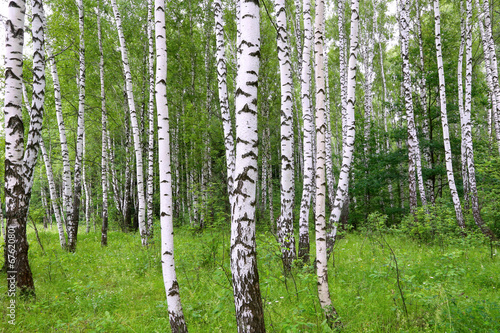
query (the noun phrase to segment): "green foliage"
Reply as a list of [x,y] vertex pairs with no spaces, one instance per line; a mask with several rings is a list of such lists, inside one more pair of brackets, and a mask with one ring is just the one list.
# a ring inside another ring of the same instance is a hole
[[485,240],[473,223],[470,216],[465,216],[467,224],[465,232],[458,226],[454,209],[452,205],[443,199],[438,198],[435,205],[429,205],[425,207],[419,207],[415,214],[409,214],[403,218],[399,227],[400,231],[411,238],[420,242],[437,244],[450,243],[457,243],[464,239],[470,242],[481,243]]
[[[377,233],[367,238],[368,232],[350,233],[336,243],[335,267],[330,266],[329,279],[333,303],[343,319],[345,332],[417,332],[426,331],[449,332],[474,331],[500,331],[498,320],[500,305],[497,294],[500,283],[500,271],[495,258],[491,259],[487,246],[472,243],[424,246],[399,233]],[[5,321],[0,322],[0,331],[17,332],[85,331],[94,332],[169,332],[168,313],[162,276],[158,238],[147,250],[141,247],[138,234],[110,231],[109,236],[109,247],[101,248],[99,233],[80,234],[77,253],[68,253],[59,249],[55,227],[51,230],[39,229],[41,241],[47,251],[44,256],[31,230],[28,234],[30,243],[30,259],[38,298],[32,301],[17,300],[16,326],[12,327]],[[182,302],[190,332],[231,332],[236,330],[229,258],[230,231],[219,225],[202,233],[183,228],[175,230],[176,264]],[[256,236],[261,291],[267,329],[271,332],[332,332],[326,323],[317,296],[316,274],[313,265],[294,266],[290,276],[283,275],[280,249],[273,235],[263,231]],[[408,309],[408,318],[404,315],[396,283],[395,263],[385,242],[377,242],[374,238],[382,236],[391,246],[398,261],[401,286],[405,296]],[[386,217],[378,212],[368,217],[369,224],[384,229]],[[0,304],[4,310],[9,299],[6,295],[6,284],[0,284]],[[315,251],[313,243],[311,253]],[[5,279],[5,272],[0,277]]]

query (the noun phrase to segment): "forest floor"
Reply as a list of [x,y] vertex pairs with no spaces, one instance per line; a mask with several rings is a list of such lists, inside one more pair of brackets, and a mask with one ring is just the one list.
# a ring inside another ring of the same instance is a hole
[[[354,232],[337,242],[335,252],[335,267],[331,258],[329,265],[329,282],[333,302],[342,319],[344,332],[500,332],[500,264],[496,250],[487,245],[464,241],[451,244],[428,245],[413,241],[398,233],[377,236]],[[67,253],[60,249],[55,226],[52,230],[39,230],[43,253],[31,228],[29,232],[30,248],[30,261],[36,288],[36,300],[17,300],[15,325],[9,324],[7,315],[9,302],[5,273],[0,273],[0,302],[2,317],[0,332],[170,332],[162,277],[158,237],[150,248],[141,248],[139,236],[133,233],[109,232],[109,247],[100,248],[100,233],[80,234],[76,253]],[[177,273],[184,311],[190,332],[236,332],[229,262],[229,230],[224,231],[209,229],[202,233],[183,228],[176,229],[175,240]],[[268,332],[331,332],[324,320],[317,296],[314,266],[294,267],[292,275],[284,277],[279,255],[280,251],[272,234],[258,230],[257,241],[260,284]]]

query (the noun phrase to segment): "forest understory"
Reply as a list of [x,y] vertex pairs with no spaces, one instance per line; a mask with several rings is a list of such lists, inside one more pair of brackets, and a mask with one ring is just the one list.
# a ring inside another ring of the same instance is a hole
[[[466,238],[429,239],[425,241],[407,237],[408,233],[399,229],[381,230],[367,226],[360,232],[350,232],[336,242],[335,259],[329,258],[330,290],[344,325],[342,332],[499,332],[500,302],[498,295],[500,287],[500,266],[498,262],[498,251],[475,232]],[[161,270],[159,240],[155,239],[148,248],[141,247],[139,234],[110,231],[110,241],[105,252],[101,249],[99,232],[81,233],[79,237],[79,252],[70,253],[59,248],[57,230],[53,228],[39,231],[42,250],[33,230],[29,227],[30,257],[37,294],[36,299],[18,300],[15,327],[2,320],[0,327],[1,332],[170,332]],[[203,232],[183,227],[175,230],[177,272],[186,319],[190,332],[236,332],[229,257],[230,230],[225,227],[209,228]],[[257,231],[258,264],[267,332],[333,332],[325,320],[316,292],[316,275],[313,266],[294,266],[290,275],[284,277],[280,250],[271,232],[260,226]],[[6,318],[9,299],[6,295],[6,284],[0,284],[2,318]]]

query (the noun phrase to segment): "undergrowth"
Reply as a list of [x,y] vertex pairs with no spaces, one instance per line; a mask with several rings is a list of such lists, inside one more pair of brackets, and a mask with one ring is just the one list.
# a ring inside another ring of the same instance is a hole
[[[500,286],[500,266],[495,254],[492,258],[489,245],[477,242],[426,244],[411,239],[401,232],[378,233],[368,229],[361,232],[350,233],[336,243],[335,264],[329,263],[329,282],[333,302],[344,324],[343,332],[420,332],[424,331],[451,332],[500,332],[500,302],[498,290]],[[0,330],[6,332],[170,332],[161,268],[158,238],[150,248],[142,248],[138,234],[115,232],[109,232],[109,246],[101,249],[99,233],[79,234],[77,253],[66,253],[59,248],[55,227],[53,230],[39,230],[40,238],[47,254],[43,254],[34,234],[30,231],[30,261],[36,288],[36,299],[31,301],[17,300],[15,327],[9,324],[6,318],[8,302],[5,273],[0,275],[0,301],[4,320],[0,324]],[[236,332],[229,260],[229,230],[211,229],[200,232],[182,228],[176,229],[175,240],[177,273],[184,311],[190,332]],[[317,296],[315,272],[313,265],[294,266],[291,276],[283,274],[279,247],[271,233],[260,231],[257,236],[259,275],[266,323],[268,332],[330,332],[322,313]],[[380,224],[380,216],[374,216],[374,224]],[[316,249],[312,245],[311,254],[312,259]],[[405,300],[406,313],[403,306],[403,296]]]

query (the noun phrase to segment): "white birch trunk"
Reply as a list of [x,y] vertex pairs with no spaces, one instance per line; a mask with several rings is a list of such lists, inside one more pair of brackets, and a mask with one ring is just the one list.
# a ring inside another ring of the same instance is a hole
[[[497,146],[500,154],[500,113],[498,109],[498,103],[500,103],[500,87],[498,73],[498,65],[496,53],[496,48],[493,37],[490,10],[489,0],[483,0],[482,14],[484,17],[484,37],[487,46],[484,50],[485,54],[485,57],[488,56],[489,60],[487,63],[490,67],[491,79],[493,87],[492,93],[494,96],[493,100],[495,103],[497,108],[493,108],[493,113],[495,121],[496,134],[497,142]],[[481,19],[479,24],[482,25]],[[480,10],[482,8],[477,8]]]
[[[24,128],[22,118],[22,93],[23,59],[25,4],[23,0],[12,0],[9,4],[6,20],[5,57],[5,86],[4,109],[5,149],[5,183],[6,227],[14,237],[14,262],[7,265],[7,278],[14,280],[19,294],[34,294],[34,284],[28,259],[28,245],[26,233],[26,225],[29,200],[29,195],[26,190],[31,191],[26,186],[28,182],[25,177],[24,144]],[[10,256],[6,254],[6,259]]]
[[67,221],[68,243],[68,250],[73,253],[76,249],[76,245],[78,232],[80,205],[82,186],[83,140],[85,128],[84,118],[85,110],[85,52],[84,29],[84,9],[82,0],[78,0],[77,3],[79,18],[80,43],[79,48],[79,60],[80,64],[79,75],[79,101],[77,127],[77,134],[75,154],[74,177],[74,186],[72,207],[72,211],[68,215]]
[[172,191],[170,143],[169,114],[167,100],[167,56],[166,37],[165,14],[165,4],[164,0],[155,0],[155,29],[157,60],[156,79],[156,98],[158,125],[158,145],[161,211],[160,215],[161,233],[161,248],[163,277],[167,300],[171,331],[177,333],[188,332],[183,314],[175,268],[174,251],[173,224]]
[[44,144],[43,140],[40,140],[40,147],[42,156],[45,164],[46,172],[47,177],[49,186],[49,194],[56,220],[60,244],[63,250],[67,247],[66,237],[64,231],[63,222],[59,208],[57,204],[57,194],[56,189],[51,162],[46,150]]
[[144,187],[144,172],[142,156],[143,156],[138,122],[133,92],[133,86],[131,73],[129,65],[128,53],[122,27],[121,17],[115,0],[111,0],[121,48],[122,61],[125,77],[127,96],[133,135],[136,163],[137,190],[139,207],[138,216],[139,231],[141,235],[141,242],[143,246],[147,246],[147,231],[145,218],[146,208],[146,201]]
[[[390,142],[388,132],[388,128],[387,119],[389,115],[389,109],[388,107],[389,99],[387,91],[387,85],[386,81],[384,65],[384,61],[381,35],[378,29],[378,21],[374,17],[375,33],[376,38],[378,41],[379,49],[380,71],[382,81],[383,93],[383,110],[382,114],[384,130],[385,145],[386,153],[390,153]],[[388,188],[390,203],[390,207],[393,208],[394,204],[393,189],[391,180],[388,180]],[[377,8],[376,1],[374,0],[374,8],[376,14],[377,12]]]
[[[465,44],[466,35],[465,28],[465,11],[463,7],[463,3],[461,1],[460,5],[461,15],[461,41],[459,49],[459,54],[457,62],[457,71],[458,103],[459,112],[461,123],[461,133],[465,133],[464,113],[463,78],[463,56]],[[465,137],[464,135],[461,135],[461,170],[463,182],[464,200],[464,207],[467,211],[469,208],[469,181],[467,159],[467,155]]]
[[233,178],[235,158],[234,140],[230,113],[227,88],[227,70],[225,52],[224,24],[221,0],[215,0],[214,3],[215,25],[216,43],[217,76],[218,84],[218,92],[223,128],[225,149],[227,172],[227,181],[229,201],[232,206],[232,198]]
[[238,48],[236,94],[236,154],[233,195],[231,234],[231,263],[232,279],[238,332],[265,332],[265,328],[257,265],[255,235],[255,209],[258,160],[257,98],[260,56],[260,14],[258,1],[250,1],[240,0],[240,16],[238,21],[240,36],[238,40]]
[[313,32],[310,0],[303,0],[303,7],[304,33],[304,40],[302,56],[301,77],[301,93],[304,139],[303,148],[304,162],[303,189],[301,203],[299,222],[299,242],[298,257],[305,262],[309,262],[309,251],[310,247],[309,234],[309,219],[311,200],[314,186],[314,163],[313,159],[314,141],[314,123],[311,96],[311,51],[313,40]]
[[449,187],[454,205],[458,225],[463,229],[465,229],[465,225],[460,201],[456,187],[453,171],[452,160],[452,156],[449,133],[449,129],[446,105],[445,79],[442,55],[441,32],[439,0],[434,0],[435,33],[435,38],[437,62],[439,79],[440,106],[441,108],[441,119],[443,131],[443,136],[445,152],[445,162]]
[[101,22],[100,1],[98,2],[97,17],[97,21],[98,39],[100,60],[99,62],[100,84],[101,112],[101,125],[102,129],[101,134],[101,145],[102,143],[101,152],[101,175],[102,197],[103,202],[102,205],[102,215],[101,238],[101,246],[107,246],[108,224],[108,186],[109,182],[108,177],[108,143],[109,139],[107,133],[107,119],[106,98],[104,80],[104,60],[101,30]]
[[462,134],[464,138],[466,151],[469,179],[471,201],[474,220],[476,224],[486,236],[495,241],[496,237],[482,219],[480,212],[480,208],[477,193],[477,189],[475,173],[475,167],[473,147],[471,118],[472,100],[472,0],[466,0],[466,42],[465,46],[466,60],[465,95],[465,102],[463,118],[464,130]]
[[[50,47],[48,44],[46,49],[48,58],[50,62],[51,72],[53,81],[56,116],[59,130],[59,139],[61,147],[61,151],[63,168],[62,180],[63,184],[63,193],[62,197],[63,201],[62,203],[66,214],[66,223],[67,221],[67,217],[72,213],[72,192],[71,171],[67,141],[65,124],[63,116],[62,107],[61,89],[59,81],[57,66]],[[64,220],[64,211],[62,217]]]
[[82,156],[83,154],[82,167],[82,181],[85,199],[85,210],[84,214],[85,214],[86,229],[86,233],[90,233],[90,195],[89,188],[87,184],[86,175],[86,169],[84,161],[85,157],[86,137],[85,132],[84,131],[83,136],[83,151]]
[[337,223],[339,222],[342,209],[348,198],[349,175],[354,151],[355,129],[355,94],[356,82],[357,60],[359,33],[359,0],[351,0],[351,22],[350,43],[349,66],[347,76],[347,89],[345,132],[343,136],[343,155],[341,169],[334,203],[329,220],[330,228],[328,238],[328,253],[330,254],[333,250],[337,228]]
[[[423,122],[422,130],[427,141],[430,141],[430,134],[429,132],[430,128],[428,116],[427,97],[426,76],[424,62],[424,56],[423,41],[421,27],[420,0],[415,0],[417,17],[415,21],[417,30],[419,49],[420,71],[421,76],[419,82],[419,97],[422,110]],[[423,150],[423,155],[426,162],[428,168],[433,168],[432,164],[430,148],[426,147]],[[429,193],[429,197],[433,205],[435,201],[433,186],[432,180],[428,179],[425,184]]]
[[284,268],[286,272],[291,270],[292,261],[296,258],[295,249],[295,242],[293,228],[294,188],[294,162],[293,151],[294,153],[293,113],[292,90],[293,86],[289,38],[287,28],[287,20],[285,8],[285,0],[275,0],[276,23],[278,30],[277,45],[280,68],[281,96],[281,160],[281,211],[277,226],[277,234],[282,250],[282,256]]
[[153,24],[154,26],[153,18],[153,0],[148,0],[148,26],[147,30],[149,43],[148,47],[149,53],[148,63],[149,83],[149,98],[147,115],[148,113],[148,161],[147,184],[147,230],[148,244],[152,239],[154,234],[153,225],[153,200],[154,186],[153,182],[154,170],[154,106],[155,90],[154,67],[154,58],[155,52],[154,47]]
[[427,201],[423,182],[421,166],[421,157],[418,139],[415,124],[413,108],[413,102],[411,84],[411,77],[409,61],[409,43],[410,17],[409,19],[410,4],[410,0],[402,0],[400,6],[400,18],[399,22],[400,28],[401,52],[403,67],[403,86],[405,101],[406,115],[408,126],[409,167],[410,208],[413,213],[417,207],[417,193],[416,195],[417,182],[416,177],[418,180],[418,186],[423,207],[427,205]]
[[[326,240],[327,236],[325,203],[326,199],[325,155],[325,134],[326,130],[325,115],[325,86],[323,52],[323,31],[324,1],[320,0],[316,2],[315,30],[314,34],[315,54],[316,114],[316,150],[317,154],[316,171],[316,199],[315,222],[316,246],[316,263],[318,295],[321,306],[325,314],[327,322],[331,325],[337,320],[338,315],[331,301],[328,283],[327,250],[327,244]],[[356,10],[354,6],[352,11]]]

